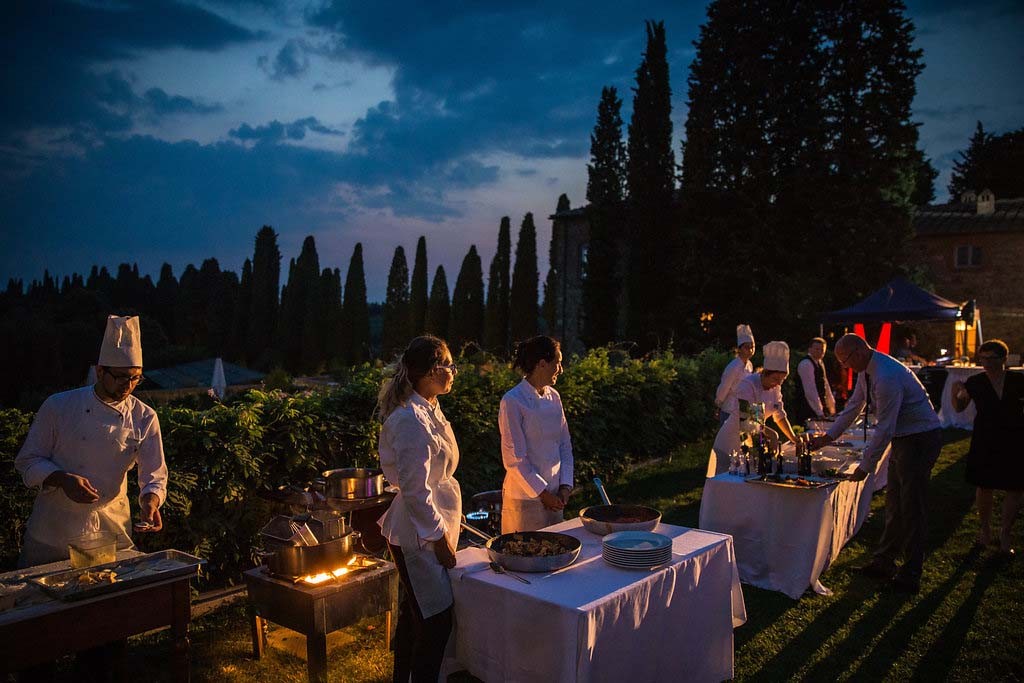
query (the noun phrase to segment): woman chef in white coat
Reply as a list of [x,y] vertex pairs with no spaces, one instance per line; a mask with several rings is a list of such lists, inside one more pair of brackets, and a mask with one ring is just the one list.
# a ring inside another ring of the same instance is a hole
[[153,409],[131,395],[142,376],[141,332],[138,317],[109,316],[98,360],[96,384],[52,395],[39,408],[24,444],[15,459],[15,466],[27,486],[40,489],[27,524],[19,565],[25,567],[68,559],[68,541],[89,532],[105,531],[114,533],[119,550],[134,547],[130,535],[131,515],[127,493],[127,473],[137,462],[142,531],[159,531],[162,525],[159,509],[166,496],[167,474],[158,417]]
[[719,386],[716,391],[715,403],[719,413],[719,426],[723,425],[731,413],[737,410],[736,390],[740,382],[754,371],[750,359],[754,354],[756,346],[755,341],[751,328],[745,324],[739,324],[736,329],[737,338],[736,357],[727,365],[722,374]]
[[[789,346],[783,341],[772,341],[764,346],[764,368],[748,376],[739,383],[736,390],[737,405],[740,399],[752,404],[763,403],[765,407],[764,419],[772,418],[788,440],[795,443],[797,438],[790,424],[784,407],[781,386],[789,374]],[[730,453],[740,450],[741,438],[740,412],[737,408],[719,430],[714,443],[706,476],[711,477],[728,471]],[[777,445],[778,435],[771,429],[766,427],[764,431],[773,448]]]
[[456,562],[455,555],[462,513],[461,490],[453,475],[458,464],[459,450],[451,427],[443,413],[436,397],[450,392],[457,369],[445,341],[428,335],[413,339],[397,363],[395,374],[382,385],[377,406],[383,425],[379,440],[379,457],[385,476],[400,489],[379,523],[393,555],[404,590],[395,636],[394,682],[436,681],[452,626],[452,592],[447,572]]
[[559,342],[548,336],[537,336],[518,344],[514,364],[523,374],[523,380],[502,397],[499,410],[502,458],[506,473],[502,489],[502,533],[537,530],[562,521],[564,508],[573,490],[573,457],[571,439],[559,394],[553,387],[562,369],[562,357]]

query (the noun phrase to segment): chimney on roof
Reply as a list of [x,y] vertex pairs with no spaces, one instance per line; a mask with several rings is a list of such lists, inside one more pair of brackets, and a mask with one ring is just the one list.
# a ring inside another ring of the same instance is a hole
[[988,189],[984,189],[977,195],[976,210],[976,215],[993,215],[995,208],[995,198],[993,192]]

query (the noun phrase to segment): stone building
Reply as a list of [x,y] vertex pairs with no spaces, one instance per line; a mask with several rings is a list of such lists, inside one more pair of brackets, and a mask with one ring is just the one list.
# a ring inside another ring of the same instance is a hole
[[912,250],[937,292],[946,298],[956,301],[976,300],[981,314],[982,331],[985,339],[1000,338],[1009,344],[1012,353],[1020,353],[1024,347],[1024,198],[998,199],[987,189],[978,193],[966,192],[958,200],[947,204],[924,207],[915,213],[913,223],[915,235],[912,242]]
[[559,340],[567,354],[585,351],[582,339],[583,323],[583,286],[589,242],[589,224],[585,207],[556,212],[548,217],[552,220],[552,235],[551,254],[553,261],[549,267],[555,271],[554,283],[555,292],[548,292],[548,296],[554,295],[555,326],[547,332]]

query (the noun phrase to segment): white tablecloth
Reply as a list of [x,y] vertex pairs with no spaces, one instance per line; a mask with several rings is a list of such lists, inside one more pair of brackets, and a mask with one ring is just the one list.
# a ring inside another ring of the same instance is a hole
[[654,570],[622,570],[606,564],[601,557],[601,538],[584,530],[578,518],[547,528],[577,537],[584,543],[578,560],[568,568],[549,574],[522,574],[532,582],[528,585],[494,573],[486,566],[486,551],[470,547],[457,553],[458,566],[450,572],[455,600],[455,632],[448,651],[457,660],[446,663],[449,671],[464,669],[486,682],[603,681],[665,682],[726,680],[733,677],[733,629],[747,620],[731,538],[726,535],[662,524],[655,531],[673,538],[672,563]]
[[[890,449],[886,449],[874,472],[861,482],[844,481],[833,487],[801,490],[746,482],[744,477],[724,474],[705,480],[700,513],[700,528],[730,534],[734,540],[740,577],[744,583],[781,592],[798,600],[809,587],[822,595],[831,593],[818,579],[844,546],[858,531],[869,514],[872,494],[886,484]],[[815,459],[815,472],[833,467],[851,473],[857,466],[857,452],[842,448],[825,447]],[[855,446],[862,445],[848,432],[843,438]]]
[[952,396],[952,386],[955,381],[965,382],[969,377],[984,371],[983,367],[947,367],[948,375],[943,387],[938,415],[942,427],[947,428],[953,427],[961,429],[972,430],[974,420],[976,416],[976,409],[972,401],[963,412],[957,413],[953,407]]

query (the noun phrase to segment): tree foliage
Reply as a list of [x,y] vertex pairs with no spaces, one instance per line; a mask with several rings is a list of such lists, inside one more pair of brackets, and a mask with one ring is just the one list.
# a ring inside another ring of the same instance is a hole
[[538,278],[536,230],[532,213],[526,213],[521,224],[516,247],[515,262],[512,275],[510,295],[510,340],[514,343],[536,335],[538,319]]
[[410,331],[413,337],[422,333],[425,329],[428,301],[428,272],[425,236],[420,236],[417,245],[410,289],[410,304],[411,324]]
[[449,291],[445,271],[443,265],[439,265],[436,270],[431,287],[428,309],[425,328],[427,332],[443,339],[448,340],[450,308]]
[[347,273],[344,294],[342,316],[343,329],[342,346],[344,350],[344,361],[348,366],[365,362],[370,358],[370,320],[367,298],[361,243],[357,243],[353,250]]
[[474,245],[472,245],[463,260],[453,291],[449,325],[449,340],[452,351],[457,352],[470,342],[480,344],[483,335],[484,313],[484,286],[481,260]]
[[984,129],[982,122],[978,120],[975,132],[970,139],[967,148],[958,154],[948,188],[951,198],[955,202],[965,191],[978,192],[989,188],[998,199],[1024,197],[1024,128],[998,135],[987,133]]
[[389,273],[386,298],[384,305],[381,349],[382,357],[388,359],[405,348],[411,338],[410,329],[409,273],[404,249],[399,245],[395,250]]
[[510,349],[509,340],[510,275],[511,259],[510,224],[509,216],[501,218],[496,252],[490,264],[485,315],[485,334],[484,345],[489,351],[506,356]]

